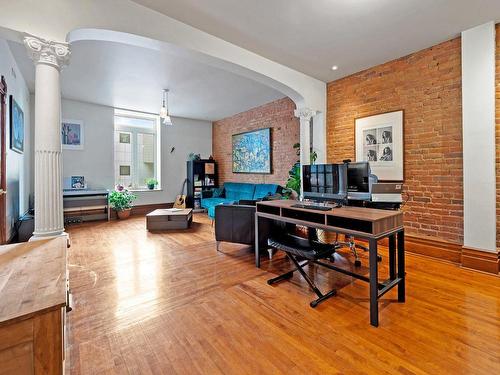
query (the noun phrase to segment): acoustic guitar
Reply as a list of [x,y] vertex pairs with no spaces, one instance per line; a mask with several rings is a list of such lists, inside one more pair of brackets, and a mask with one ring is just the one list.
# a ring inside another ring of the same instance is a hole
[[183,185],[181,189],[181,193],[180,194],[176,196],[173,207],[175,208],[184,209],[186,208],[186,195],[184,194],[184,190],[187,180],[187,178],[186,178],[183,183]]
[[186,195],[180,194],[178,195],[177,195],[173,206],[174,208],[185,209],[186,207]]

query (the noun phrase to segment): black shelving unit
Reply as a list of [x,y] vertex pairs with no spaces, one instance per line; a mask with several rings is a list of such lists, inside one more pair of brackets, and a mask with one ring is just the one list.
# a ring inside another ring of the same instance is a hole
[[202,192],[218,186],[217,171],[217,163],[213,160],[203,159],[201,160],[187,161],[187,185],[186,204],[188,208],[191,208],[195,211],[202,210],[200,205]]

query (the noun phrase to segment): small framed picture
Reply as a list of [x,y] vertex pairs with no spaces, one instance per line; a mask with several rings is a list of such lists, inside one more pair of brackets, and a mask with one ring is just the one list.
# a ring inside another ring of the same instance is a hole
[[71,176],[71,188],[74,189],[85,189],[85,181],[84,176]]
[[63,119],[61,126],[61,133],[62,145],[63,149],[74,150],[83,150],[84,146],[84,129],[83,122],[78,120],[73,120]]

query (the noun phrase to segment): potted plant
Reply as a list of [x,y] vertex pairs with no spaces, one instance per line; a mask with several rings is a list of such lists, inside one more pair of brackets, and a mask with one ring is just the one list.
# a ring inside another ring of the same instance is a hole
[[117,189],[111,193],[109,199],[110,205],[117,213],[118,219],[125,219],[129,217],[131,212],[132,202],[138,197],[122,187],[121,189]]
[[158,181],[154,178],[148,178],[150,179],[146,179],[146,184],[148,188],[148,189],[153,190],[158,183]]
[[[300,160],[296,160],[298,161],[294,164],[289,172],[289,176],[284,189],[283,194],[286,199],[296,199],[300,196],[301,182],[301,167]],[[311,148],[310,153],[310,163],[311,165],[315,164],[318,156],[316,151]],[[300,143],[296,143],[292,146],[297,156],[300,158]]]

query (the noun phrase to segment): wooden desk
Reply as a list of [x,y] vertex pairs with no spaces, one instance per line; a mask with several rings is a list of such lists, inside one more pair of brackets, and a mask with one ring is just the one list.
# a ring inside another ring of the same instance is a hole
[[[330,264],[324,263],[327,268],[340,272],[369,283],[370,287],[370,324],[377,327],[379,323],[378,314],[378,299],[394,287],[398,286],[398,302],[405,302],[405,266],[403,216],[402,212],[349,206],[333,209],[329,211],[322,211],[291,207],[298,202],[287,200],[277,200],[279,201],[258,202],[256,211],[255,236],[255,257],[256,267],[260,267],[259,243],[263,242],[259,235],[259,223],[264,220],[274,220],[343,234],[366,240],[369,244],[369,277],[347,271]],[[382,282],[378,282],[377,241],[387,237],[389,241],[389,279]]]
[[67,302],[67,278],[66,257],[67,241],[65,237],[10,245],[0,246],[0,374],[62,374],[64,359],[64,331],[65,309]]

